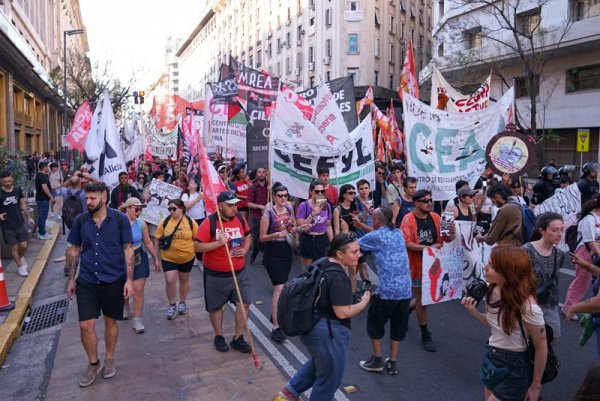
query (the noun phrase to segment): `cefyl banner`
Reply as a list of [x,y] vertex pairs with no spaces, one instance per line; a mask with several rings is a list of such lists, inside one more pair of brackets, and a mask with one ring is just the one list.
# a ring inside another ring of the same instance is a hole
[[[357,127],[358,123],[353,79],[352,75],[347,77],[338,78],[331,81],[325,82],[325,84],[331,92],[341,112],[348,131],[351,131]],[[314,104],[319,87],[316,86],[304,91],[298,93],[310,102]]]
[[491,73],[473,94],[467,95],[460,93],[449,84],[438,69],[435,68],[432,76],[431,97],[431,105],[436,104],[436,98],[437,102],[436,108],[456,112],[468,112],[485,109],[489,105],[491,78]]
[[416,178],[418,189],[431,189],[433,198],[437,201],[452,199],[455,195],[455,181],[464,180],[473,188],[485,167],[485,149],[493,136],[504,130],[506,124],[512,123],[514,91],[511,87],[498,102],[485,109],[468,113],[455,113],[437,109],[421,102],[408,94],[403,95],[403,104],[406,141],[405,147],[408,167],[408,175]]

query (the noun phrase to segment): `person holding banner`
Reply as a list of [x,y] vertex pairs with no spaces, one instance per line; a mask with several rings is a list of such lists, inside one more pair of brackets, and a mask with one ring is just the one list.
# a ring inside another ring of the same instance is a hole
[[[538,401],[542,386],[541,382],[547,358],[547,344],[543,313],[536,301],[536,284],[529,257],[525,250],[514,246],[499,246],[492,250],[490,260],[484,267],[486,280],[489,284],[488,293],[486,298],[485,313],[480,313],[477,309],[477,301],[471,297],[463,297],[462,304],[469,313],[492,331],[488,341],[488,350],[484,359],[483,369],[493,365],[493,369],[508,368],[507,376],[498,383],[484,382],[485,401],[514,400]],[[535,350],[535,358],[533,367],[525,338],[531,337]]]
[[332,221],[332,211],[325,195],[324,185],[321,180],[315,179],[309,185],[309,199],[301,203],[298,207],[296,218],[298,225],[302,226],[309,223],[311,227],[309,231],[300,235],[300,252],[301,262],[303,266],[307,267],[311,265],[313,261],[325,256],[326,250],[333,236]]
[[442,235],[441,230],[441,217],[433,211],[433,201],[431,191],[424,189],[416,191],[412,196],[415,203],[415,210],[407,214],[402,221],[401,227],[409,257],[414,301],[418,323],[420,327],[422,336],[421,340],[423,348],[431,353],[437,350],[427,326],[428,320],[427,309],[422,303],[421,296],[422,288],[422,266],[423,250],[428,247],[441,248],[443,242],[450,242],[455,238],[454,225],[450,225],[449,232]]

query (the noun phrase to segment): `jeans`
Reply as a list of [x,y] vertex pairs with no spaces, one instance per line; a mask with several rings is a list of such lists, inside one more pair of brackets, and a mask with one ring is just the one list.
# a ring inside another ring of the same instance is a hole
[[38,212],[38,227],[40,236],[46,234],[46,222],[49,212],[50,200],[43,200],[45,201],[37,200]]
[[330,336],[327,319],[322,318],[308,334],[301,336],[301,340],[309,352],[311,357],[297,372],[285,386],[293,395],[297,396],[312,387],[310,401],[329,401],[333,400],[334,395],[341,383],[346,363],[347,351],[351,330],[335,320],[331,320],[332,337]]

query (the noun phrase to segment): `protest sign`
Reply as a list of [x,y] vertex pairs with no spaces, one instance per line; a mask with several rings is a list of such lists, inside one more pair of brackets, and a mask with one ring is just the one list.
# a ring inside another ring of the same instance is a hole
[[[562,216],[565,224],[565,229],[577,223],[577,216],[581,211],[581,193],[576,182],[561,191],[556,193],[534,208],[534,214],[537,216],[546,212],[555,212]],[[565,243],[565,237],[564,234],[558,247],[564,251],[568,251],[568,247]]]
[[[348,131],[351,131],[357,127],[358,121],[353,80],[353,76],[347,76],[328,81],[324,83],[331,92],[339,108]],[[319,85],[298,93],[306,100],[314,104]]]
[[161,159],[176,159],[177,155],[177,148],[179,136],[179,127],[177,124],[172,131],[168,131],[166,127],[157,129],[154,123],[152,122],[145,125],[146,135],[149,146],[149,150],[152,156],[157,156]]
[[454,112],[468,112],[485,109],[489,105],[491,78],[491,73],[474,93],[470,95],[465,95],[459,92],[448,83],[438,69],[434,67],[432,76],[431,97],[431,104],[442,110],[446,110]]
[[154,178],[146,190],[146,194],[150,196],[149,200],[146,203],[147,207],[142,209],[140,216],[140,218],[148,223],[156,225],[163,219],[169,215],[168,206],[169,199],[180,199],[182,191],[179,187]]
[[405,146],[407,159],[408,175],[416,178],[418,189],[431,189],[433,199],[437,201],[452,199],[455,195],[455,181],[464,180],[473,188],[485,167],[485,150],[492,137],[503,130],[506,124],[511,123],[514,91],[511,87],[498,102],[485,109],[468,113],[454,113],[437,109],[429,106],[408,94],[404,94],[403,102],[406,142]]

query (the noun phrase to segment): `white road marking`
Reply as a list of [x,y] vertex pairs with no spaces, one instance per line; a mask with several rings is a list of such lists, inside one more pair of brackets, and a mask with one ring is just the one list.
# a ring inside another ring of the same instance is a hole
[[569,275],[574,277],[575,275],[575,271],[570,269],[561,268],[559,271],[562,273]]

